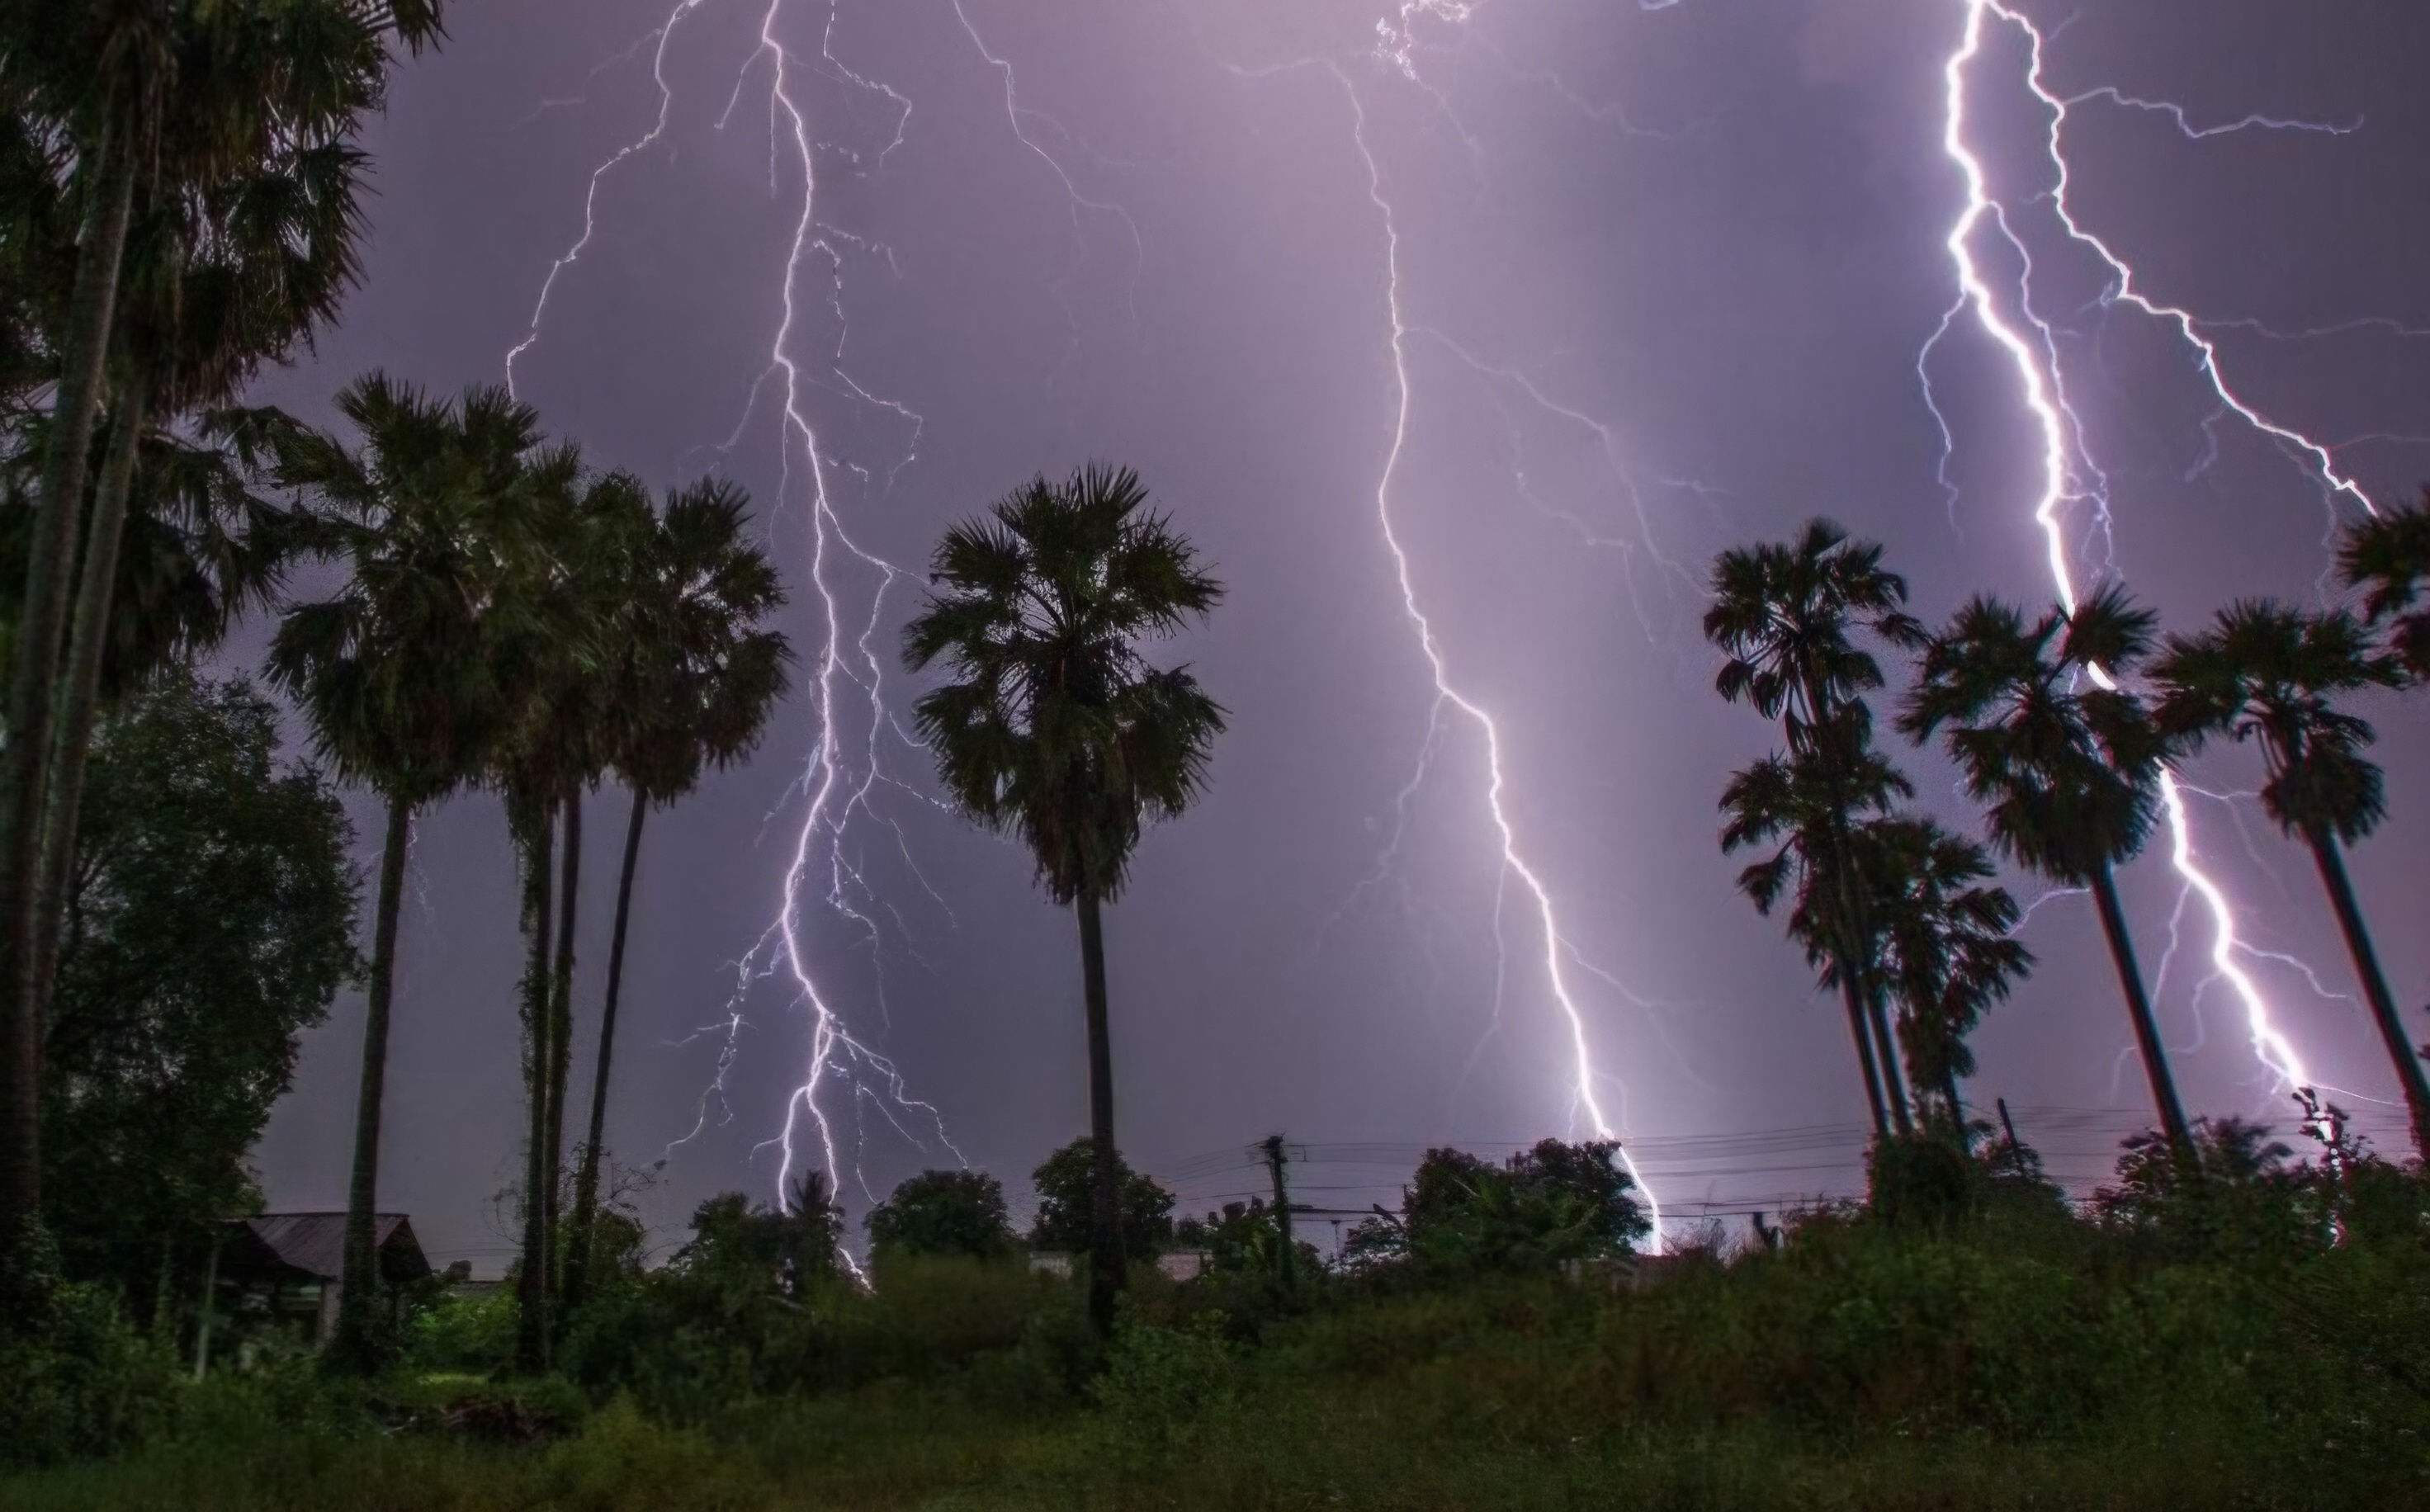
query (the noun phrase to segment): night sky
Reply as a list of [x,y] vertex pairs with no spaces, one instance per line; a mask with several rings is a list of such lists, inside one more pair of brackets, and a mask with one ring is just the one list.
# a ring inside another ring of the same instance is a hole
[[[1722,701],[1696,625],[1714,552],[1827,513],[1886,543],[1937,621],[1974,591],[2049,603],[2039,443],[2014,369],[1957,295],[1948,241],[1966,189],[1942,146],[1966,0],[461,0],[444,50],[403,68],[368,145],[378,164],[363,286],[315,356],[260,396],[327,419],[327,393],[373,367],[440,389],[497,380],[552,285],[517,390],[594,461],[667,485],[718,470],[746,484],[789,584],[796,692],[749,765],[652,821],[642,856],[608,1138],[663,1239],[715,1190],[774,1196],[811,1013],[772,933],[805,822],[800,961],[864,1057],[819,1082],[855,1221],[898,1179],[959,1155],[1024,1205],[1025,1172],[1087,1121],[1075,931],[1012,844],[975,831],[934,802],[896,633],[946,524],[1040,472],[1133,464],[1230,586],[1205,631],[1155,653],[1188,662],[1233,715],[1204,804],[1152,834],[1108,921],[1119,1119],[1125,1153],[1200,1207],[1256,1188],[1241,1147],[1276,1128],[1307,1146],[1306,1199],[1329,1207],[1387,1198],[1424,1146],[1593,1133],[1531,877],[1557,916],[1595,1090],[1675,1223],[1856,1188],[1863,1096],[1837,1002],[1733,888],[1714,800],[1774,739]],[[2069,100],[2067,204],[2143,291],[2199,316],[2237,395],[2392,501],[2430,475],[2430,12],[2395,1],[2161,0],[2037,7],[2047,91]],[[2048,322],[2082,450],[2107,483],[2062,516],[2081,580],[2105,565],[2178,627],[2239,595],[2321,592],[2332,517],[2352,517],[2306,460],[2224,409],[2174,327],[2105,298],[2113,279],[2050,197],[2049,112],[2029,89],[2024,31],[1995,17],[1964,76],[1973,143],[2016,245],[1987,225],[1971,245],[2010,320],[2031,258],[2031,310]],[[441,1257],[503,1264],[494,1193],[514,1179],[521,1099],[512,982],[519,963],[508,841],[494,799],[468,796],[421,822],[395,1012],[382,1201]],[[2235,794],[2259,757],[2233,747],[2188,772],[2193,843],[2252,949],[2238,957],[2317,1081],[2394,1141],[2396,1093],[2306,856]],[[2041,967],[1991,1016],[1972,1088],[2080,1187],[2146,1114],[2132,1040],[2089,902],[2057,897],[2032,913]],[[2293,1109],[2256,1057],[2164,835],[2125,877],[2189,1104],[2276,1121]],[[2367,707],[2391,773],[2392,821],[2352,858],[2400,1000],[2430,1000],[2430,702]],[[275,1208],[341,1205],[361,1006],[350,994],[308,1042],[258,1159]],[[591,806],[577,1045],[595,1022],[624,795]],[[1443,671],[1463,705],[1440,698],[1383,532],[1383,500]],[[1907,756],[1926,804],[1971,822],[1947,767]],[[1498,734],[1502,809],[1525,872],[1504,865],[1482,712]]]

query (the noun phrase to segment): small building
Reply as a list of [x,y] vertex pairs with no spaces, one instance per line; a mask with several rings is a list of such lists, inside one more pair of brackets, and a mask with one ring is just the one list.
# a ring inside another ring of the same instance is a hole
[[[336,1327],[347,1214],[341,1211],[272,1213],[226,1223],[215,1266],[217,1281],[213,1310],[225,1318],[266,1311],[275,1326],[300,1330],[315,1343],[326,1344]],[[432,1271],[405,1214],[379,1214],[374,1221],[374,1248],[381,1280],[393,1288],[428,1277]]]

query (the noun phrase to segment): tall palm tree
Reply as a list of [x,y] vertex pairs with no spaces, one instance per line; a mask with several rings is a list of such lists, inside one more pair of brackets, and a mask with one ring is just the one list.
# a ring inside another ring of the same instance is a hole
[[2019,864],[2068,886],[2088,887],[2095,900],[2165,1134],[2179,1158],[2191,1162],[2195,1152],[2115,886],[2114,867],[2139,852],[2155,820],[2164,760],[2170,750],[2139,698],[2117,684],[2149,655],[2156,621],[2114,586],[2079,604],[2072,614],[2055,608],[2029,626],[2017,607],[1986,597],[1972,600],[1930,643],[1898,725],[1921,745],[1943,730],[1972,796],[1988,805],[1987,823],[1992,845]]
[[2258,739],[2268,773],[2260,791],[2264,808],[2282,829],[2309,847],[2406,1098],[2418,1156],[2430,1160],[2430,1081],[2405,1030],[2342,859],[2342,847],[2368,836],[2386,813],[2381,770],[2363,754],[2375,738],[2370,723],[2333,706],[2336,696],[2397,683],[2400,673],[2375,651],[2364,626],[2345,612],[2308,612],[2264,600],[2239,602],[2220,611],[2213,625],[2198,636],[2172,636],[2152,672],[2159,690],[2155,715],[2163,731],[2194,746],[2222,733],[2240,742]]
[[[1909,1122],[1889,1038],[1882,1025],[1881,987],[1871,960],[1874,936],[1846,851],[1846,827],[1866,806],[1859,789],[1870,756],[1871,712],[1862,696],[1885,684],[1879,662],[1856,638],[1863,631],[1893,648],[1911,649],[1922,641],[1922,627],[1905,609],[1905,579],[1882,567],[1879,544],[1852,540],[1836,522],[1809,520],[1795,541],[1725,550],[1715,560],[1704,633],[1726,656],[1715,689],[1728,702],[1747,701],[1764,718],[1781,720],[1792,757],[1812,754],[1822,827],[1806,855],[1834,896],[1811,916],[1834,929],[1828,979],[1842,994],[1860,1066],[1865,1067],[1877,1134]],[[1884,1118],[1885,1097],[1895,1120]]]
[[401,894],[414,813],[478,776],[522,692],[495,646],[533,637],[535,608],[520,591],[536,508],[529,459],[539,441],[536,413],[497,388],[471,388],[456,402],[438,401],[375,372],[341,390],[335,405],[364,439],[359,448],[312,431],[288,438],[279,450],[278,480],[314,495],[349,577],[332,598],[292,606],[280,623],[268,657],[271,679],[306,713],[318,750],[341,778],[371,786],[387,803],[349,1199],[339,1333],[341,1358],[367,1363],[376,1283],[373,1247],[381,1114]]
[[[1773,855],[1741,870],[1738,887],[1768,916],[1784,897],[1793,900],[1787,925],[1791,937],[1803,944],[1825,989],[1842,991],[1877,1138],[1908,1132],[1905,1100],[1895,1096],[1896,1061],[1875,1050],[1892,1042],[1878,993],[1865,989],[1865,966],[1876,947],[1864,916],[1851,920],[1845,900],[1860,895],[1865,880],[1853,867],[1853,833],[1892,812],[1897,800],[1913,795],[1910,784],[1892,765],[1867,746],[1850,762],[1810,746],[1788,756],[1773,755],[1732,775],[1720,804],[1727,819],[1720,840],[1724,854],[1778,842]],[[1837,717],[1853,721],[1855,711],[1843,708]]]
[[0,93],[48,151],[83,219],[65,310],[55,325],[58,367],[49,450],[29,536],[23,608],[12,650],[6,723],[11,738],[0,754],[0,1282],[17,1273],[17,1246],[39,1231],[39,1030],[34,944],[57,713],[57,673],[67,620],[94,418],[101,407],[128,232],[141,205],[164,205],[298,148],[349,143],[364,114],[381,104],[392,42],[415,51],[439,36],[439,0],[134,0],[122,4],[0,8]]
[[2340,546],[2338,564],[2347,585],[2366,590],[2364,611],[2372,625],[2388,625],[2390,650],[2410,677],[2419,682],[2430,682],[2430,606],[2419,602],[2430,584],[2430,486],[2424,486],[2420,503],[2391,508],[2345,531]]
[[652,527],[631,538],[620,578],[628,595],[623,656],[616,666],[613,766],[632,793],[618,886],[588,1124],[576,1179],[563,1299],[569,1309],[583,1299],[597,1201],[605,1121],[634,879],[645,817],[651,806],[668,806],[694,789],[705,771],[737,762],[757,744],[770,714],[786,690],[790,648],[783,633],[758,627],[786,599],[778,575],[760,548],[744,538],[750,500],[741,489],[722,479],[706,479],[670,494]]
[[[36,1017],[47,1022],[58,923],[73,863],[83,773],[101,693],[104,661],[122,567],[121,549],[141,454],[153,443],[153,420],[228,402],[263,362],[286,357],[315,326],[330,320],[354,275],[361,156],[341,141],[279,146],[273,159],[174,197],[146,201],[127,238],[114,341],[120,366],[109,445],[87,522],[62,687],[32,942],[31,1000]],[[259,449],[286,417],[257,411],[206,423],[244,455]]]
[[527,1136],[522,1265],[519,1281],[518,1365],[539,1371],[546,1362],[558,1271],[555,1234],[560,1183],[563,1090],[570,1065],[571,993],[580,859],[580,796],[603,770],[609,747],[609,667],[622,612],[622,584],[616,570],[638,516],[647,520],[647,493],[626,474],[585,479],[574,449],[560,446],[546,453],[532,474],[542,505],[520,591],[535,606],[531,635],[493,642],[502,673],[522,690],[491,758],[490,776],[502,793],[523,874],[521,920],[529,953],[520,990],[526,1046]]
[[1995,870],[1983,845],[1924,818],[1900,816],[1868,822],[1851,837],[1864,889],[1881,933],[1884,969],[1903,1007],[1898,1025],[1904,1056],[1921,1102],[1938,1098],[1944,1130],[1963,1140],[1966,1127],[1958,1083],[1976,1068],[1967,1038],[1988,1009],[2007,997],[2014,984],[2030,970],[2031,953],[2011,936],[2022,912],[2006,889],[1987,883]]
[[955,678],[920,698],[916,715],[951,798],[974,820],[1024,840],[1051,898],[1076,910],[1083,957],[1095,1179],[1090,1288],[1091,1320],[1108,1331],[1123,1277],[1112,1078],[1100,908],[1117,896],[1145,822],[1180,813],[1201,792],[1213,741],[1225,716],[1185,668],[1155,669],[1137,649],[1141,640],[1170,635],[1209,613],[1224,591],[1166,519],[1147,511],[1148,495],[1134,471],[1089,465],[1058,486],[1040,477],[994,504],[987,519],[950,528],[932,557],[931,581],[940,587],[905,632],[906,661],[915,672],[941,660]]

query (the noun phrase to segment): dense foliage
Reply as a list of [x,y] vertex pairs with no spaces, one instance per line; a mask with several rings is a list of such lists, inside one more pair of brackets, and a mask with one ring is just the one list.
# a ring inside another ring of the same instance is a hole
[[983,1171],[931,1170],[909,1178],[872,1210],[866,1221],[874,1253],[985,1257],[1011,1253],[1018,1242],[1008,1221],[1001,1183]]
[[71,1273],[110,1286],[146,1313],[174,1265],[178,1295],[190,1295],[214,1221],[253,1209],[259,1198],[243,1159],[291,1080],[299,1032],[322,1020],[334,995],[356,972],[357,879],[348,857],[352,830],[324,776],[279,761],[276,708],[240,680],[213,683],[173,671],[112,711],[95,752],[48,1038],[44,1106],[49,1215]]

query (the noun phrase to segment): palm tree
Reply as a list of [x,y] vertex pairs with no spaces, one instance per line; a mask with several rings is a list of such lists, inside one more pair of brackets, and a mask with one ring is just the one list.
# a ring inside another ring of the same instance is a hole
[[1157,670],[1138,651],[1140,640],[1173,634],[1217,605],[1223,590],[1165,518],[1147,512],[1147,494],[1134,471],[1090,465],[1058,486],[1040,477],[994,504],[987,519],[949,529],[932,557],[931,580],[941,587],[905,632],[906,661],[915,672],[941,659],[956,679],[923,695],[916,706],[918,728],[933,746],[947,792],[973,819],[1025,842],[1050,897],[1076,909],[1081,939],[1089,1040],[1091,1131],[1097,1161],[1090,1290],[1092,1321],[1108,1331],[1123,1276],[1111,1066],[1100,908],[1118,894],[1145,822],[1179,814],[1202,790],[1213,739],[1224,727],[1224,712],[1184,668]]
[[2139,699],[2116,684],[2149,653],[2156,621],[2113,585],[2067,612],[2054,609],[2029,627],[2015,606],[1984,597],[1972,600],[1930,644],[1898,725],[1921,745],[1947,726],[1946,747],[1963,771],[1971,796],[1989,805],[1987,822],[1993,846],[2021,865],[2066,885],[2089,888],[2096,901],[2156,1106],[2172,1150],[2190,1163],[2194,1149],[2115,886],[2114,867],[2139,852],[2155,823],[2167,745]]
[[1881,935],[1885,972],[1904,1007],[1898,1025],[1902,1047],[1920,1101],[1938,1097],[1947,1131],[1963,1141],[1966,1128],[1957,1083],[1976,1067],[1967,1038],[1989,1008],[2004,999],[2031,967],[2031,953],[2011,936],[2022,912],[2006,889],[1985,885],[1995,870],[1983,846],[1925,818],[1899,816],[1868,822],[1851,836],[1857,869]]
[[[60,914],[74,862],[83,773],[100,696],[130,499],[141,454],[154,445],[153,419],[227,402],[265,361],[285,357],[315,326],[330,320],[354,274],[360,156],[343,142],[283,146],[273,160],[165,201],[147,203],[128,235],[114,340],[122,366],[110,440],[86,526],[51,773],[43,865],[37,888],[30,992],[34,1015],[46,1022]],[[205,424],[244,454],[260,450],[271,432],[292,424],[274,410],[217,416]]]
[[2386,814],[2382,773],[2363,753],[2375,738],[2369,723],[2333,707],[2334,696],[2398,682],[2396,667],[2375,654],[2367,630],[2349,614],[2309,612],[2265,601],[2241,601],[2221,611],[2212,627],[2196,637],[2172,636],[2152,673],[2160,690],[2155,715],[2163,731],[2194,746],[2224,733],[2239,743],[2258,738],[2269,774],[2260,791],[2264,808],[2288,835],[2302,839],[2310,849],[2406,1098],[2418,1156],[2430,1160],[2430,1081],[2406,1036],[2342,859],[2342,848],[2367,836]]
[[2430,584],[2430,486],[2424,486],[2420,503],[2392,508],[2346,531],[2340,544],[2338,566],[2348,586],[2366,590],[2364,611],[2371,625],[2388,625],[2390,650],[2412,679],[2430,683],[2430,608],[2416,602]]
[[[1906,777],[1867,745],[1849,762],[1810,748],[1786,756],[1773,755],[1732,775],[1720,804],[1727,818],[1720,841],[1724,855],[1778,841],[1774,854],[1741,870],[1737,885],[1766,916],[1785,896],[1793,900],[1788,922],[1789,934],[1803,944],[1825,989],[1842,991],[1876,1136],[1887,1139],[1893,1132],[1892,1106],[1899,1108],[1896,1132],[1907,1133],[1905,1099],[1895,1097],[1896,1064],[1884,1050],[1892,1041],[1878,996],[1861,986],[1872,948],[1869,923],[1849,918],[1844,900],[1858,895],[1863,880],[1847,865],[1852,834],[1869,821],[1891,814],[1896,800],[1913,794]],[[1854,711],[1843,709],[1838,718],[1853,721]]]
[[58,705],[57,673],[66,623],[94,420],[102,405],[128,232],[141,208],[170,205],[295,150],[334,145],[348,165],[360,117],[381,104],[392,39],[414,51],[439,36],[438,0],[159,0],[152,4],[8,7],[0,12],[0,88],[63,182],[84,223],[56,337],[57,369],[49,447],[26,554],[25,590],[12,655],[6,724],[11,735],[0,761],[0,1271],[16,1274],[18,1243],[38,1232],[40,1012],[34,1000],[36,925]]
[[501,790],[523,874],[521,921],[529,952],[521,986],[526,1045],[527,1138],[522,1266],[519,1283],[518,1366],[532,1371],[545,1367],[558,1268],[555,1235],[560,1187],[563,1090],[570,1065],[571,993],[580,859],[580,796],[604,768],[609,748],[609,666],[624,599],[618,566],[639,522],[648,520],[647,492],[627,474],[611,474],[585,482],[577,453],[565,446],[549,451],[533,469],[533,487],[543,503],[519,591],[535,606],[530,635],[492,643],[504,677],[521,690],[491,761],[490,777]]
[[757,626],[786,601],[776,572],[759,548],[743,538],[750,502],[742,490],[722,479],[707,479],[668,495],[664,509],[647,531],[634,537],[620,577],[629,594],[624,656],[617,667],[614,767],[632,793],[624,844],[587,1133],[579,1162],[564,1290],[565,1306],[578,1305],[584,1292],[604,1141],[604,1126],[634,879],[646,813],[691,792],[707,768],[724,768],[753,749],[786,686],[790,650],[784,634]]
[[1860,1065],[1865,1068],[1877,1134],[1889,1130],[1881,1103],[1885,1095],[1902,1133],[1908,1122],[1871,960],[1873,937],[1857,883],[1846,857],[1846,827],[1867,806],[1861,790],[1870,750],[1871,711],[1862,695],[1884,685],[1880,665],[1854,638],[1863,630],[1894,648],[1910,649],[1922,640],[1922,625],[1905,611],[1906,581],[1882,567],[1879,544],[1852,540],[1829,519],[1808,521],[1796,541],[1726,550],[1715,559],[1704,633],[1727,657],[1715,684],[1726,702],[1748,701],[1764,719],[1781,719],[1792,758],[1811,752],[1821,827],[1803,855],[1835,896],[1809,916],[1834,929],[1827,977],[1842,993]]
[[473,388],[450,404],[374,373],[341,391],[335,404],[364,439],[359,450],[310,431],[287,439],[279,450],[278,480],[314,495],[350,574],[334,597],[289,609],[268,656],[271,680],[304,710],[319,751],[341,778],[370,785],[387,803],[348,1210],[339,1339],[341,1358],[365,1364],[376,1279],[372,1246],[382,1101],[401,892],[414,813],[478,775],[520,695],[494,648],[531,638],[533,607],[518,591],[535,507],[527,457],[538,443],[537,414],[497,388]]

